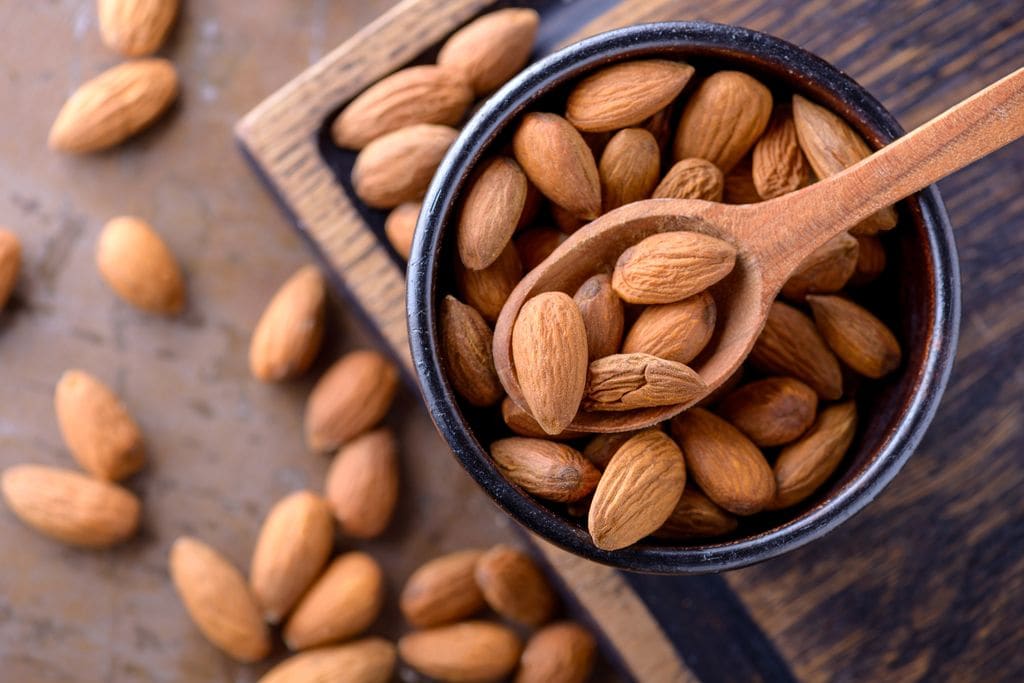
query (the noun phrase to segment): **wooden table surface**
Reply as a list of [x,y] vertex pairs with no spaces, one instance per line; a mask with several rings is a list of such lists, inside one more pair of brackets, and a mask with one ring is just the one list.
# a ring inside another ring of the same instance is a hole
[[[64,98],[84,78],[117,61],[98,41],[92,0],[0,4],[0,55],[6,96],[0,99],[0,221],[23,237],[27,266],[11,310],[0,317],[0,467],[26,461],[68,465],[51,407],[52,387],[62,370],[77,365],[109,381],[132,407],[146,434],[151,466],[129,484],[145,499],[143,533],[127,546],[105,554],[67,550],[29,532],[4,509],[0,514],[0,681],[252,681],[262,669],[231,665],[204,643],[179,606],[166,577],[166,551],[176,534],[197,533],[245,567],[262,514],[279,496],[300,486],[318,487],[327,463],[304,453],[299,426],[308,381],[268,388],[247,378],[245,355],[250,327],[276,285],[309,256],[235,150],[230,126],[255,104],[389,5],[388,1],[275,0],[254,5],[226,0],[186,1],[184,15],[166,52],[180,67],[183,99],[167,121],[119,151],[86,159],[61,158],[45,150],[46,130]],[[634,577],[631,582],[651,596],[669,585],[684,600],[649,604],[678,645],[694,678],[704,681],[997,681],[1024,680],[1024,376],[1024,149],[1021,142],[940,184],[956,233],[963,273],[964,315],[957,367],[936,421],[915,456],[877,502],[831,535],[788,556],[720,577]],[[1024,8],[1018,0],[847,2],[649,0],[682,16],[736,23],[771,31],[831,59],[874,92],[908,129],[1024,62]],[[393,587],[423,558],[439,550],[515,537],[507,522],[455,465],[413,395],[404,395],[390,420],[406,442],[403,468],[408,491],[394,529],[367,548],[382,556]],[[190,310],[178,321],[155,320],[114,301],[91,265],[95,237],[105,218],[133,212],[153,220],[182,262],[189,278]],[[326,362],[344,349],[371,341],[336,301]],[[398,620],[392,605],[379,630],[395,634]]]

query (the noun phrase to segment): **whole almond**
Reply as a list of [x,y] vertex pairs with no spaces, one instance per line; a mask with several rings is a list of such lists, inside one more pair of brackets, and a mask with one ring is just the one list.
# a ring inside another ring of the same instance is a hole
[[836,296],[807,296],[818,329],[830,347],[840,359],[859,374],[876,379],[888,374],[898,367],[901,361],[901,351],[897,339],[885,324],[864,308],[844,298]]
[[599,471],[575,449],[565,444],[553,442],[545,439],[513,437],[496,441],[491,444],[491,455],[495,464],[505,477],[528,492],[546,500],[561,502],[572,502],[582,499],[593,491],[601,475]]
[[254,662],[265,658],[271,650],[270,636],[243,576],[230,562],[214,549],[194,537],[182,536],[175,540],[170,551],[169,569],[172,581],[190,617],[207,640],[234,659],[241,662]]
[[505,302],[522,276],[522,266],[515,248],[510,243],[496,261],[486,268],[479,270],[468,269],[459,264],[455,267],[456,285],[462,300],[477,310],[487,321],[495,322]]
[[510,674],[516,667],[522,648],[520,638],[509,628],[499,624],[483,621],[468,621],[407,634],[398,640],[398,650],[403,661],[421,674],[436,679],[453,683],[481,683],[502,679]]
[[101,37],[105,45],[127,57],[138,57],[154,53],[163,45],[178,12],[179,0],[98,0],[97,9]]
[[679,95],[694,73],[694,68],[681,62],[654,59],[623,62],[606,67],[586,77],[575,86],[569,95],[566,106],[566,117],[578,130],[590,132],[611,131],[637,125],[666,107]]
[[775,482],[771,468],[760,450],[734,426],[704,409],[694,408],[674,418],[671,423],[671,431],[685,454],[687,467],[694,481],[709,498],[724,509],[739,515],[750,515],[765,509],[775,495]]
[[586,219],[596,218],[601,212],[601,191],[599,174],[593,154],[577,130],[566,120],[556,114],[532,112],[524,115],[513,137],[513,148],[516,159],[532,183],[550,200],[576,216]]
[[545,260],[565,239],[565,234],[552,228],[542,227],[536,227],[521,231],[513,240],[524,271],[528,272]]
[[606,145],[600,158],[599,171],[603,201],[603,210],[606,212],[632,202],[648,198],[658,183],[660,172],[660,151],[658,143],[651,133],[641,128],[627,128],[616,133]]
[[365,146],[356,158],[352,173],[352,181],[356,195],[366,204],[374,208],[389,209],[404,203],[418,200],[422,198],[439,164],[458,134],[454,128],[433,124],[414,124],[392,131],[374,139]]
[[295,377],[306,371],[314,361],[323,340],[326,294],[323,278],[317,266],[307,265],[298,270],[281,286],[270,301],[257,323],[251,339],[249,351],[249,363],[251,375],[263,381],[279,381]]
[[731,272],[735,264],[736,250],[730,243],[699,233],[678,231],[655,234],[626,249],[617,260],[612,278],[613,287],[622,299],[630,303],[643,304],[664,304],[676,302],[708,289]]
[[393,433],[388,428],[380,428],[354,438],[340,449],[327,472],[325,483],[325,499],[345,536],[363,539],[373,538],[383,533],[391,519],[398,499],[399,488],[398,445]]
[[569,426],[576,414],[582,399],[587,379],[588,357],[586,328],[580,311],[573,299],[561,292],[546,292],[533,297],[523,305],[514,324],[512,335],[512,357],[517,377],[530,413],[548,434],[558,434]]
[[547,433],[528,412],[518,405],[510,397],[504,397],[501,406],[502,418],[511,431],[521,436],[527,437],[560,440],[570,440],[578,438],[585,433],[568,429],[553,435]]
[[472,86],[474,92],[477,96],[488,94],[502,85],[526,65],[532,50],[540,18],[535,10],[526,8],[507,8],[483,15],[455,32],[442,46],[437,57],[437,63],[461,74],[462,78]]
[[393,644],[379,637],[370,637],[342,645],[319,648],[290,657],[278,664],[259,679],[258,683],[306,683],[317,682],[348,683],[387,683],[392,680],[396,659],[396,650]]
[[273,624],[280,622],[289,612],[317,577],[328,558],[333,547],[333,523],[328,506],[320,497],[309,491],[298,491],[277,502],[270,510],[264,520],[254,551],[250,568],[250,586],[265,620]]
[[489,606],[503,618],[534,629],[549,621],[556,607],[557,599],[545,576],[530,556],[508,545],[497,545],[486,552],[476,564],[475,578]]
[[681,159],[674,164],[658,184],[653,193],[653,198],[698,199],[718,202],[722,200],[724,189],[724,177],[721,170],[712,162],[699,158]]
[[858,259],[859,245],[857,239],[844,232],[836,236],[814,251],[803,260],[798,268],[782,288],[782,295],[794,301],[802,301],[809,293],[826,293],[838,291],[844,287],[855,271]]
[[742,204],[757,203],[763,201],[756,189],[752,175],[752,158],[748,153],[732,170],[725,174],[724,183],[723,202],[730,204]]
[[575,622],[563,621],[548,625],[534,633],[527,642],[521,657],[519,668],[514,679],[514,683],[583,683],[589,678],[594,666],[597,648],[595,639],[585,628]]
[[492,331],[479,312],[450,295],[446,295],[441,306],[441,334],[445,356],[445,365],[450,380],[457,393],[473,405],[482,407],[495,404],[503,397],[504,391],[495,371],[492,352]]
[[626,354],[642,353],[685,364],[696,358],[710,340],[715,327],[716,309],[714,299],[705,291],[675,303],[649,306],[644,308],[628,332],[622,345],[622,352]]
[[638,432],[626,432],[599,434],[592,437],[582,452],[583,456],[595,466],[598,470],[602,471],[606,468],[612,457],[622,445]]
[[68,370],[63,373],[55,388],[54,403],[59,428],[65,444],[76,460],[83,468],[96,477],[110,481],[118,481],[138,471],[144,465],[144,449],[140,429],[117,395],[98,379],[81,370]]
[[180,269],[173,254],[153,228],[141,219],[127,216],[110,219],[100,233],[95,256],[98,270],[111,289],[123,300],[145,311],[167,315],[173,315],[182,312],[185,304],[185,289]]
[[597,486],[588,516],[588,526],[595,545],[604,550],[615,550],[629,546],[657,530],[672,513],[685,486],[686,476],[683,455],[679,448],[668,436],[655,428],[640,432],[624,443],[612,457]]
[[335,144],[345,149],[360,150],[379,137],[406,127],[418,124],[437,124],[445,126],[458,126],[473,100],[473,92],[454,70],[435,65],[419,65],[402,69],[377,82],[358,96],[344,108],[331,126],[331,133]]
[[394,364],[378,352],[371,350],[356,350],[347,354],[333,364],[316,383],[307,400],[304,423],[306,445],[314,452],[330,451],[376,425],[387,414],[397,390],[398,372]]
[[574,300],[581,313],[587,333],[588,358],[592,360],[616,353],[621,345],[624,323],[624,312],[622,302],[611,286],[611,279],[609,275],[602,273],[593,276],[586,280],[575,293]]
[[758,194],[764,199],[771,199],[795,191],[807,183],[810,177],[810,169],[806,159],[799,145],[791,107],[787,105],[779,105],[775,110],[767,128],[755,145],[752,152],[752,179]]
[[89,153],[113,147],[151,125],[174,101],[178,92],[177,76],[173,65],[165,59],[147,58],[123,63],[113,67],[81,85],[63,105],[50,130],[48,144],[52,150],[74,153]]
[[453,552],[433,559],[420,566],[408,579],[402,591],[399,602],[400,608],[406,620],[414,627],[427,628],[457,621],[470,617],[484,608],[486,602],[475,580],[475,567],[483,552],[473,549]]
[[383,605],[384,593],[383,573],[376,560],[366,553],[356,551],[346,553],[334,559],[301,599],[283,629],[284,642],[292,650],[301,650],[334,642],[348,640],[364,632],[377,619]]
[[[798,95],[794,95],[792,106],[796,130],[800,146],[818,178],[823,179],[836,174],[870,155],[871,151],[861,136],[852,130],[850,126],[834,113]],[[851,230],[854,234],[873,234],[896,226],[897,218],[894,208],[890,206],[878,211]]]
[[726,174],[748,153],[766,128],[772,112],[772,94],[765,86],[749,75],[736,71],[719,71],[706,78],[688,100],[681,117],[674,144],[675,160],[697,157],[711,161]]
[[837,400],[842,394],[842,376],[836,355],[829,349],[810,318],[800,311],[786,304],[776,301],[771,304],[766,323],[749,356],[751,364],[767,373],[786,375],[799,379],[816,391],[821,398],[828,400]]
[[871,282],[878,278],[885,269],[887,260],[885,249],[880,239],[875,236],[856,236],[859,245],[857,262],[854,273],[848,282],[854,285],[863,285]]
[[805,432],[815,420],[818,398],[814,390],[799,380],[788,377],[769,377],[745,385],[730,394],[718,405],[717,412],[750,438],[757,445],[763,447],[778,446],[793,441]]
[[399,205],[390,211],[385,221],[384,230],[389,243],[402,258],[408,260],[410,254],[416,226],[422,206],[422,202],[407,202]]
[[95,479],[78,472],[45,466],[24,464],[7,468],[0,479],[0,489],[8,506],[19,519],[42,534],[67,544],[89,548],[105,548],[125,541],[135,534],[140,518],[140,502],[131,492],[113,483]]
[[4,309],[15,287],[21,267],[22,257],[21,243],[16,234],[0,227],[0,312]]
[[617,411],[688,403],[707,393],[707,385],[696,372],[684,364],[643,353],[607,355],[590,363],[583,407],[593,411]]
[[528,184],[525,174],[514,160],[502,156],[498,156],[485,163],[472,182],[463,201],[456,232],[458,251],[463,264],[468,268],[478,270],[491,265],[508,245],[516,228],[525,205]]
[[856,429],[857,415],[853,401],[831,406],[822,411],[814,425],[801,439],[783,449],[776,461],[774,471],[777,487],[777,494],[770,507],[774,509],[789,507],[807,498],[829,478],[838,466],[853,440]]
[[666,521],[653,535],[659,538],[672,539],[688,539],[711,538],[728,534],[735,530],[739,524],[737,518],[717,505],[696,488],[687,487],[684,491],[672,513]]

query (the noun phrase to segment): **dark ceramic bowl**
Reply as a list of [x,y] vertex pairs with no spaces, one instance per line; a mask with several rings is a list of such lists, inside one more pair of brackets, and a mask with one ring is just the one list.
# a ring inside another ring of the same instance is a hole
[[486,102],[465,127],[442,164],[428,192],[419,221],[408,269],[408,318],[411,349],[424,398],[438,428],[465,469],[496,502],[523,526],[577,555],[625,569],[645,572],[683,574],[714,572],[748,565],[792,550],[828,533],[869,503],[896,474],[915,449],[934,414],[953,362],[959,321],[959,272],[951,228],[938,190],[933,186],[899,204],[900,225],[883,237],[890,260],[885,276],[857,294],[892,327],[902,343],[905,357],[901,369],[881,382],[866,383],[857,394],[861,419],[856,440],[833,478],[800,507],[747,519],[730,538],[690,543],[645,541],[620,551],[604,551],[594,547],[583,523],[528,495],[504,478],[490,461],[486,448],[492,440],[506,434],[499,420],[459,402],[442,371],[437,305],[445,291],[452,291],[453,217],[468,176],[482,156],[506,143],[516,117],[528,109],[559,111],[568,86],[583,75],[613,62],[644,57],[664,57],[688,61],[703,74],[714,68],[737,68],[757,76],[777,92],[798,92],[838,112],[873,145],[882,146],[905,132],[880,103],[849,77],[821,59],[785,41],[747,29],[707,23],[662,23],[635,26],[599,35],[566,48],[526,69]]

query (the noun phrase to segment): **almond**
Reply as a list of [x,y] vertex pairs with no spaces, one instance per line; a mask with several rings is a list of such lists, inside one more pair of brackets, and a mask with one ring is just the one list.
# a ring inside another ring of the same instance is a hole
[[725,176],[723,198],[724,202],[730,204],[742,204],[757,203],[762,201],[754,183],[752,175],[752,162],[751,155],[747,155]]
[[747,384],[728,395],[718,406],[717,412],[750,438],[757,445],[763,447],[779,446],[794,440],[804,433],[815,420],[818,398],[814,390],[799,380],[787,377],[770,377]]
[[703,291],[716,283],[732,271],[736,257],[736,249],[727,242],[699,233],[678,231],[655,234],[626,249],[617,260],[612,278],[613,287],[622,299],[630,303],[643,304],[663,304],[676,302]]
[[653,115],[641,124],[641,127],[651,133],[655,138],[659,147],[659,151],[665,151],[672,139],[673,128],[672,123],[673,109],[675,108],[670,104],[657,113]]
[[241,662],[254,662],[265,658],[271,650],[270,636],[243,576],[225,557],[204,543],[187,535],[175,539],[170,551],[169,570],[174,585],[190,617],[207,640],[234,659]]
[[776,301],[771,304],[766,323],[749,356],[751,364],[764,372],[792,376],[804,382],[817,392],[820,397],[827,400],[837,400],[842,394],[842,376],[836,356],[832,353],[808,316],[788,305]]
[[476,96],[488,94],[502,85],[526,65],[533,47],[539,20],[539,14],[531,8],[508,8],[486,14],[471,22],[454,33],[442,46],[437,57],[438,64],[458,72],[472,87]]
[[738,527],[738,519],[717,505],[697,489],[688,487],[684,491],[671,515],[666,521],[653,535],[659,538],[670,539],[689,539],[710,538],[729,534]]
[[163,45],[178,12],[179,0],[98,0],[97,9],[101,36],[105,45],[127,57],[138,57],[154,53]]
[[474,98],[472,90],[455,71],[435,65],[420,65],[405,68],[378,81],[353,100],[344,108],[331,126],[331,133],[335,144],[345,149],[360,150],[376,139],[403,128],[419,124],[437,124],[445,126],[458,126]]
[[598,434],[589,441],[582,452],[583,456],[595,466],[598,470],[603,471],[607,466],[615,452],[627,441],[638,432],[633,432]]
[[777,485],[777,494],[771,505],[772,510],[788,507],[807,498],[829,478],[838,466],[853,440],[856,429],[857,416],[855,404],[851,401],[829,407],[823,410],[812,428],[798,441],[784,448],[775,463],[774,472]]
[[674,151],[676,160],[697,157],[711,161],[726,174],[748,153],[766,128],[772,112],[772,95],[765,86],[749,75],[736,71],[719,71],[706,78],[690,98],[685,106],[675,138]]
[[96,477],[111,481],[118,481],[138,471],[144,465],[144,451],[140,429],[117,395],[99,380],[82,370],[68,370],[63,373],[55,388],[54,405],[60,431],[65,444],[80,465]]
[[588,220],[584,219],[561,207],[556,204],[552,204],[550,208],[552,217],[556,225],[564,234],[568,235],[572,234],[582,227],[587,224]]
[[672,433],[685,454],[688,469],[695,482],[710,499],[723,508],[737,515],[750,515],[765,509],[775,495],[775,482],[771,468],[758,448],[737,429],[724,420],[701,408],[694,408],[674,418],[671,423]]
[[46,536],[71,545],[89,548],[105,548],[125,541],[135,534],[140,518],[140,502],[131,492],[115,484],[95,479],[77,472],[50,467],[26,464],[8,467],[0,479],[0,490],[8,506],[20,520]]
[[557,599],[546,578],[530,556],[508,545],[497,545],[486,552],[476,564],[475,578],[489,606],[500,616],[513,622],[532,628],[538,627],[550,620],[556,606]]
[[527,437],[560,440],[571,440],[583,436],[583,432],[572,430],[565,430],[557,434],[552,435],[545,432],[533,417],[509,397],[504,397],[501,406],[502,418],[511,431],[521,436]]
[[575,622],[563,621],[546,626],[535,633],[528,640],[520,659],[520,665],[513,683],[583,683],[589,678],[594,666],[597,648],[595,638],[584,628]]
[[21,241],[13,232],[0,228],[0,312],[2,312],[16,285],[18,276],[21,269],[22,255]]
[[[799,143],[817,177],[823,179],[836,174],[870,155],[871,151],[861,136],[854,132],[846,122],[830,111],[798,95],[794,95],[792,109]],[[896,226],[897,218],[894,208],[890,206],[880,210],[860,223],[851,231],[855,234],[873,234]]]
[[586,280],[575,293],[574,300],[581,313],[587,333],[588,358],[591,360],[616,353],[620,347],[624,324],[624,312],[621,300],[612,288],[610,275],[601,273]]
[[588,517],[588,526],[595,545],[604,550],[617,550],[633,544],[657,530],[670,515],[684,489],[686,474],[682,452],[672,440],[659,430],[651,429],[640,432],[624,443],[612,457],[597,486]]
[[505,302],[522,276],[522,266],[515,248],[510,243],[493,264],[481,270],[470,270],[458,264],[456,268],[456,283],[461,299],[474,308],[489,322],[495,322]]
[[518,380],[530,413],[548,434],[558,434],[568,427],[578,410],[586,385],[588,360],[587,333],[580,310],[569,296],[561,292],[546,292],[533,297],[523,305],[514,324],[512,335],[512,358]]
[[528,113],[522,119],[513,136],[513,148],[516,159],[532,183],[549,199],[574,215],[587,219],[592,219],[601,213],[601,191],[599,174],[593,154],[577,130],[567,121],[558,115],[547,113]]
[[831,239],[804,259],[796,271],[784,285],[782,289],[782,295],[795,301],[802,301],[810,293],[834,292],[843,288],[856,270],[859,246],[857,239],[844,232]]
[[325,498],[343,533],[350,537],[365,539],[373,538],[383,533],[391,519],[398,499],[399,488],[398,445],[393,433],[388,428],[380,428],[357,437],[342,447],[335,457],[326,475],[325,488]]
[[675,303],[650,306],[644,308],[630,329],[622,345],[622,352],[627,354],[642,353],[685,364],[696,358],[710,340],[715,327],[716,309],[714,299],[705,291]]
[[177,75],[172,64],[164,59],[148,58],[123,63],[113,67],[81,85],[64,104],[51,127],[48,145],[54,150],[73,153],[88,153],[110,148],[148,127],[172,104],[178,93]]
[[310,367],[320,349],[324,331],[326,292],[323,278],[318,268],[312,265],[307,265],[298,270],[278,290],[268,304],[256,325],[251,339],[249,351],[249,363],[251,375],[263,381],[279,381],[299,376]]
[[516,250],[519,256],[524,271],[528,272],[545,260],[565,239],[565,234],[552,228],[540,227],[526,229],[519,233],[514,241]]
[[441,334],[445,356],[445,366],[454,389],[472,405],[484,407],[497,403],[505,393],[497,376],[492,355],[492,330],[475,309],[460,302],[448,294],[442,302],[441,315]]
[[306,443],[310,450],[317,452],[330,451],[376,425],[387,414],[397,390],[398,372],[394,364],[378,352],[371,350],[356,350],[347,354],[333,364],[316,383],[307,400],[304,423]]
[[419,628],[426,628],[457,621],[471,616],[484,608],[486,602],[475,580],[475,567],[483,552],[475,549],[459,551],[440,556],[423,564],[407,580],[400,597],[400,608],[408,623]]
[[857,285],[863,285],[871,282],[878,278],[885,269],[887,260],[885,249],[878,237],[874,236],[856,236],[859,245],[857,262],[854,273],[849,280],[850,284]]
[[392,680],[396,659],[395,646],[382,638],[371,637],[338,646],[320,648],[293,656],[278,664],[259,679],[258,683],[305,683],[330,681],[334,683],[387,683]]
[[675,163],[662,179],[653,192],[653,198],[698,199],[718,202],[722,200],[724,189],[724,176],[719,168],[707,160],[695,158],[681,160]]
[[651,133],[641,128],[627,128],[616,133],[606,145],[600,158],[599,171],[603,201],[603,210],[606,212],[632,202],[648,198],[657,185],[660,174],[660,150],[657,142]]
[[384,229],[386,237],[393,248],[403,259],[408,260],[410,254],[416,226],[422,206],[422,202],[407,202],[399,205],[390,211],[385,221]]
[[603,68],[580,81],[569,94],[566,106],[566,118],[581,131],[594,132],[611,131],[637,125],[665,108],[679,95],[694,73],[694,68],[684,63],[655,59],[623,62]]
[[543,439],[515,437],[498,440],[491,444],[491,455],[495,464],[505,477],[528,492],[546,500],[561,502],[572,502],[582,499],[593,491],[601,475],[599,471],[575,449],[567,445]]
[[284,641],[291,650],[301,650],[355,637],[370,627],[380,614],[384,597],[383,573],[376,560],[366,553],[356,551],[341,555],[332,561],[319,579],[312,585],[299,602],[283,630]]
[[181,312],[185,304],[185,289],[180,269],[173,254],[152,227],[138,218],[124,216],[112,219],[105,225],[99,237],[95,256],[98,269],[105,281],[120,298],[142,310],[165,315],[173,315]]
[[463,202],[456,233],[458,251],[463,264],[468,268],[478,270],[491,265],[508,245],[516,228],[525,205],[528,183],[525,175],[516,162],[506,157],[498,156],[485,163],[470,185]]
[[795,191],[807,183],[810,178],[810,169],[798,142],[792,110],[788,105],[779,105],[775,110],[767,128],[755,145],[752,152],[752,177],[754,185],[760,197],[767,200]]
[[421,674],[433,678],[454,683],[480,683],[501,679],[509,675],[516,667],[523,646],[514,631],[499,624],[482,621],[468,621],[448,626],[443,626],[408,634],[398,640],[398,650],[403,661]]
[[594,411],[615,411],[689,403],[707,392],[707,386],[696,372],[684,364],[643,353],[617,354],[597,359],[589,364],[588,381],[583,403],[584,408]]
[[901,352],[898,341],[886,325],[864,308],[844,298],[836,296],[807,296],[818,329],[830,347],[840,359],[856,372],[867,377],[876,379],[888,374],[900,366]]
[[389,209],[404,203],[418,200],[423,197],[438,166],[459,133],[452,127],[433,124],[415,124],[392,131],[374,139],[364,147],[357,157],[352,172],[352,181],[356,195],[367,205],[379,209]]
[[274,625],[283,619],[318,576],[333,547],[333,524],[328,506],[321,498],[309,491],[298,491],[277,502],[270,510],[264,520],[254,551],[250,568],[250,586],[265,620]]

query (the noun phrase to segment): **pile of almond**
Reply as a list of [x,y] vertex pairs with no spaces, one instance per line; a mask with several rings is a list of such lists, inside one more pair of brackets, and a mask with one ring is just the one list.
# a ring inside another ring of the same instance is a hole
[[849,286],[854,297],[885,269],[885,251],[877,235],[896,226],[896,211],[887,207],[813,253],[785,286],[744,368],[719,392],[667,423],[634,433],[589,435],[573,426],[579,411],[624,411],[683,403],[705,394],[707,387],[696,371],[714,333],[717,306],[711,287],[732,271],[737,253],[732,244],[697,233],[661,233],[624,247],[613,268],[525,301],[513,326],[511,341],[512,364],[523,395],[521,405],[507,397],[495,371],[491,327],[516,284],[582,225],[624,204],[653,197],[748,203],[775,198],[844,169],[870,154],[865,141],[835,114],[801,96],[773,91],[745,72],[723,70],[697,75],[692,67],[678,61],[651,59],[617,63],[583,77],[566,92],[562,112],[527,112],[516,123],[508,145],[480,162],[461,201],[454,242],[455,289],[441,303],[440,321],[448,379],[465,402],[478,408],[498,405],[510,435],[489,444],[494,464],[510,481],[542,500],[565,505],[567,514],[584,517],[595,546],[612,551],[651,537],[672,540],[719,537],[759,525],[741,518],[796,505],[815,493],[837,470],[856,433],[855,376],[878,379],[898,368],[902,354],[895,336],[876,316],[841,292]]

